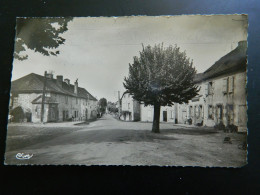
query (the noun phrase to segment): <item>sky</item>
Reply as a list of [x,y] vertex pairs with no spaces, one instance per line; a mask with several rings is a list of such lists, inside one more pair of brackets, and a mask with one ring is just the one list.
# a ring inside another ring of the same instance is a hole
[[[23,61],[14,59],[13,64],[12,81],[31,73],[43,75],[45,70],[54,72],[54,76],[63,74],[63,78],[69,78],[71,83],[78,79],[79,86],[87,89],[91,94],[99,99],[104,97],[109,101],[116,101],[118,97],[118,90],[122,94],[125,90],[123,86],[123,78],[128,75],[129,63],[133,63],[133,56],[137,56],[142,49],[142,44],[152,46],[156,44],[163,43],[165,47],[177,44],[181,51],[185,51],[188,57],[193,60],[194,65],[198,73],[204,72],[219,59],[232,50],[236,48],[238,42],[247,39],[247,18],[240,15],[210,15],[208,16],[196,15],[180,16],[141,16],[119,17],[88,17],[74,18],[68,25],[68,30],[61,35],[66,39],[65,44],[59,46],[60,55],[54,56],[45,56],[28,49],[23,53],[28,55],[28,59]],[[30,36],[30,31],[27,35]]]

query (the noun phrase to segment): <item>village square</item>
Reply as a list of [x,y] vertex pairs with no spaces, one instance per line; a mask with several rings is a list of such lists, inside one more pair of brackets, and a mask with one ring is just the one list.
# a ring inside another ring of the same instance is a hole
[[[83,64],[81,68],[67,68],[67,75],[62,68],[53,71],[42,68],[42,73],[29,72],[12,80],[10,94],[7,138],[6,143],[5,164],[65,165],[142,165],[175,166],[230,167],[240,167],[247,164],[247,116],[246,89],[247,75],[246,71],[247,59],[246,54],[247,48],[246,33],[242,33],[223,54],[207,64],[207,68],[197,71],[197,66],[178,45],[150,44],[138,44],[139,49],[134,56],[123,53],[129,61],[129,67],[123,66],[124,71],[117,73],[120,69],[116,67],[102,70],[96,66],[91,69]],[[24,63],[23,58],[18,51],[17,63]],[[113,61],[119,62],[117,58],[110,57]],[[69,37],[74,35],[69,34],[66,40],[70,41]],[[92,58],[94,63],[99,58]],[[65,24],[69,23],[72,19],[68,19]],[[43,53],[47,51],[38,51]]]

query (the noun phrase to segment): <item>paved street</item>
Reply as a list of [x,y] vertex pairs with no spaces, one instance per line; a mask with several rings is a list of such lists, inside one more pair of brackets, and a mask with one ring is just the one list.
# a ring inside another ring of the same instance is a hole
[[[157,134],[151,133],[152,123],[132,122],[119,121],[110,115],[104,115],[102,118],[89,124],[75,125],[71,123],[35,124],[11,124],[8,128],[8,133],[6,155],[6,164],[62,164],[99,165],[163,165],[186,166],[218,166],[222,167],[237,166],[242,166],[246,164],[246,150],[239,149],[239,145],[246,139],[244,134],[226,133],[209,128],[187,127],[166,123],[161,123],[161,133]],[[32,158],[28,160],[19,160],[15,157],[17,153],[33,154]],[[227,136],[231,137],[232,144],[223,143],[223,139]]]

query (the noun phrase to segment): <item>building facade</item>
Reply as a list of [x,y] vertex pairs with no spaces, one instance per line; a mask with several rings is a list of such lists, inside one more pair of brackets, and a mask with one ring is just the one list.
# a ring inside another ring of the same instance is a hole
[[[246,86],[246,81],[247,77],[246,72],[246,66],[247,62],[246,57],[246,52],[247,44],[245,40],[238,43],[238,47],[217,61],[216,63],[203,73],[196,75],[195,82],[200,88],[199,94],[197,96],[190,100],[188,104],[180,105],[179,119],[180,117],[182,122],[184,122],[190,119],[193,124],[201,124],[205,126],[213,126],[222,123],[226,126],[230,125],[234,125],[238,127],[238,131],[243,132],[247,130],[247,114],[246,93],[247,95]],[[187,113],[182,115],[180,113]]]
[[120,118],[121,120],[130,121],[140,121],[140,104],[135,100],[131,97],[133,96],[128,93],[124,93],[121,98],[121,111]]
[[[25,116],[23,121],[32,122],[47,122],[70,121],[79,121],[84,120],[96,118],[97,101],[87,90],[78,86],[78,81],[74,81],[74,85],[70,84],[70,79],[64,79],[63,81],[63,76],[59,75],[55,80],[52,74],[46,74],[46,77],[32,73],[12,82],[11,86],[10,109],[10,114],[18,107],[23,110]],[[42,113],[42,107],[45,110]]]

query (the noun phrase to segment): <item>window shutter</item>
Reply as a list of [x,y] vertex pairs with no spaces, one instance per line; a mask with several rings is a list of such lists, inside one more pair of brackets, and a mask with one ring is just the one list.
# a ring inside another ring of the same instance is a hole
[[227,93],[227,78],[226,78],[224,79],[223,80],[223,93]]

